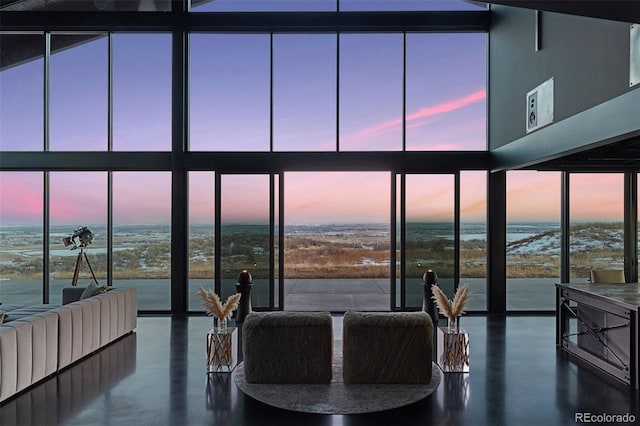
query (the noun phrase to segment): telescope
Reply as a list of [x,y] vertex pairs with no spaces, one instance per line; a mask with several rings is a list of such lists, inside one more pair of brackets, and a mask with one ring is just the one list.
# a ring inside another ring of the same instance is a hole
[[94,235],[86,226],[82,226],[75,229],[72,235],[68,237],[64,237],[62,241],[65,247],[73,246],[70,250],[74,250],[78,248],[84,248],[88,246],[92,241]]
[[71,285],[75,287],[78,281],[79,273],[82,263],[84,257],[93,279],[97,286],[99,285],[86,253],[84,249],[91,243],[94,235],[86,226],[82,226],[75,229],[72,235],[68,237],[64,237],[62,241],[65,247],[72,246],[70,250],[74,250],[80,248],[80,252],[78,253]]

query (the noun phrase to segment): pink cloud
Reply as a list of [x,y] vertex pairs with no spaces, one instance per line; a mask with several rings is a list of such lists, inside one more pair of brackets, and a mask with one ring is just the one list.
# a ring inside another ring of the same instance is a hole
[[[406,119],[406,124],[409,129],[421,126],[427,124],[433,120],[423,120],[430,118],[457,110],[473,104],[486,98],[486,89],[482,89],[466,96],[437,104],[421,108],[413,113],[407,114]],[[372,136],[387,132],[395,128],[402,126],[403,121],[401,117],[400,118],[392,119],[349,134],[342,137],[342,142],[358,142],[363,143],[368,141]]]

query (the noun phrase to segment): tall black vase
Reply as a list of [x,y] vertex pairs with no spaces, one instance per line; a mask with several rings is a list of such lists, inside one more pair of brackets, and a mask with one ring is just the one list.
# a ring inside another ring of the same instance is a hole
[[439,314],[434,302],[433,297],[433,293],[431,287],[432,285],[437,284],[437,274],[431,270],[427,270],[424,274],[422,279],[423,293],[423,301],[422,310],[428,313],[431,317],[434,327],[437,327],[439,319]]
[[433,323],[434,327],[437,327],[439,319],[439,314],[432,297],[433,295],[431,288],[431,284],[422,284],[423,288],[423,303],[422,310],[430,315]]
[[248,270],[243,270],[238,276],[238,281],[236,285],[237,292],[241,294],[241,296],[236,316],[236,324],[242,324],[247,315],[252,312],[251,299],[251,295],[253,284],[251,275]]

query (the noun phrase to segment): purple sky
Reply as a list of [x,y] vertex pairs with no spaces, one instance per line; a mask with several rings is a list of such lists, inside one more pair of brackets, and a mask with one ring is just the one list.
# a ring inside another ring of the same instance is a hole
[[[337,34],[275,34],[273,40],[273,143],[275,151],[323,151],[336,149],[336,137],[342,151],[402,151],[403,97],[403,36],[399,34],[341,34],[338,48]],[[190,38],[190,149],[197,151],[268,151],[270,128],[270,38],[268,34],[192,34]],[[411,34],[406,35],[406,150],[486,150],[486,34]],[[117,34],[113,36],[113,149],[117,151],[166,151],[171,149],[171,34]],[[103,37],[50,56],[50,150],[107,150],[108,40]],[[389,173],[285,173],[286,218],[288,223],[334,221],[389,221]],[[37,60],[0,72],[0,149],[5,150],[43,150],[43,60]],[[170,173],[114,173],[114,220],[120,223],[168,223],[170,216]],[[51,173],[51,223],[103,223],[106,209],[106,173],[101,172]],[[522,173],[509,178],[510,217],[532,220],[559,220],[555,200],[560,178]],[[0,224],[41,222],[42,207],[42,173],[0,173]],[[268,177],[223,177],[223,220],[228,221],[264,221],[268,206]],[[452,176],[409,176],[407,197],[411,215],[420,220],[439,220],[451,216]],[[575,185],[590,193],[599,189],[609,202],[594,206],[577,198],[573,202],[584,206],[575,217],[621,220],[621,200],[612,188],[623,188],[618,176],[594,179],[588,175],[576,178]],[[210,221],[212,209],[212,173],[191,174],[191,221]],[[463,207],[471,219],[484,217],[484,182]],[[475,8],[467,2],[392,2],[399,11],[429,3],[428,8]],[[384,10],[391,2],[365,2],[353,0],[341,2],[343,10]],[[218,0],[200,8],[255,7],[259,2]],[[336,2],[312,0],[303,3],[312,10],[323,10]],[[261,7],[277,9],[288,3],[261,0]],[[468,179],[462,189],[477,187],[477,179]],[[340,70],[335,69],[337,53],[340,58]],[[442,209],[433,209],[434,199]]]

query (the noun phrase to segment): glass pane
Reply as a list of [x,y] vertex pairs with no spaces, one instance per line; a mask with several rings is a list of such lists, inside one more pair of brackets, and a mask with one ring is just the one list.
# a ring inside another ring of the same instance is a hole
[[507,246],[506,250],[507,266],[507,310],[555,310],[555,284],[560,280],[560,245],[561,241],[560,230],[560,191],[561,177],[559,172],[513,171],[507,173]]
[[113,149],[125,151],[171,151],[171,34],[115,34],[113,38]]
[[113,287],[137,287],[139,310],[170,310],[171,256],[171,172],[113,172]]
[[221,254],[222,298],[226,300],[228,296],[235,293],[238,274],[244,269],[248,269],[253,277],[252,306],[259,307],[269,307],[269,175],[223,175],[221,182]]
[[486,62],[487,34],[410,34],[406,35],[406,150],[485,150],[487,146],[486,139]]
[[[63,287],[71,286],[76,266],[79,265],[77,287],[85,287],[93,281],[92,272],[100,285],[107,285],[107,172],[51,172],[50,177],[50,234],[49,238],[50,298],[51,303],[61,303]],[[62,240],[68,237],[74,239],[74,245]],[[92,236],[81,231],[85,226]]]
[[365,151],[402,150],[402,121],[403,95],[402,91],[403,71],[403,38],[401,34],[340,34],[340,41],[340,147],[340,151]]
[[467,283],[471,291],[471,296],[467,310],[487,310],[486,290],[487,278],[487,235],[486,216],[487,206],[486,193],[487,171],[461,171],[460,176],[460,285]]
[[337,87],[336,74],[336,35],[314,34],[292,35],[274,35],[274,113],[274,150],[285,151],[336,151],[336,91]]
[[453,175],[406,175],[406,255],[405,261],[406,275],[406,307],[421,307],[423,300],[422,276],[427,269],[433,269],[438,274],[438,285],[449,297],[453,297],[454,285],[454,203],[455,195]]
[[389,310],[390,254],[390,175],[384,172],[289,172],[285,176],[285,292],[285,309],[311,311],[376,310]]
[[413,10],[417,11],[426,10],[479,10],[486,9],[486,5],[480,2],[479,3],[463,0],[340,0],[339,5],[341,11],[409,11]]
[[0,92],[0,151],[42,151],[44,147],[43,101],[44,87],[44,56],[45,42],[43,34],[1,34],[0,39]]
[[214,289],[215,243],[214,239],[215,231],[214,225],[215,221],[214,204],[215,192],[215,177],[214,172],[189,172],[189,287],[188,310],[202,311],[202,300],[198,293],[199,286],[209,289]]
[[108,39],[102,35],[51,35],[50,83],[50,151],[107,151],[108,87]]
[[268,151],[270,147],[270,36],[262,34],[191,34],[190,42],[190,151]]
[[43,296],[43,172],[10,172],[2,171],[0,175],[0,300],[4,305],[17,304],[23,306],[42,303]]
[[584,282],[588,280],[590,269],[599,270],[624,270],[624,177],[623,173],[611,174],[582,174],[572,173],[570,177],[570,273],[571,281]]
[[337,11],[337,0],[298,0],[294,1],[288,0],[191,0],[191,11],[196,12],[207,12],[211,11],[222,12],[268,12],[273,11],[277,12],[292,11]]

